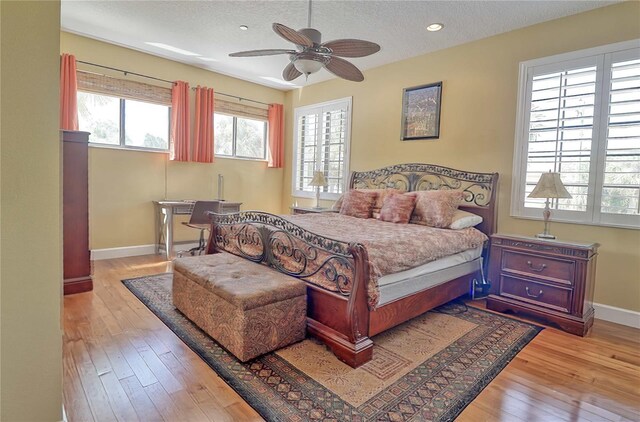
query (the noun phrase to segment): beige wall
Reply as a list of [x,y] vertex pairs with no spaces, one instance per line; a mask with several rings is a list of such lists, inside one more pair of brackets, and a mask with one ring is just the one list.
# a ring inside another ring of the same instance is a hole
[[[348,96],[353,96],[351,155],[351,170],[365,170],[402,162],[424,162],[477,171],[498,171],[501,175],[499,201],[499,228],[501,232],[531,235],[540,231],[543,223],[509,217],[518,76],[518,65],[522,61],[640,37],[640,2],[628,2],[530,27],[365,71],[365,81],[359,84],[336,79],[287,93],[288,117],[293,116],[293,108]],[[598,260],[595,302],[640,312],[640,230],[622,229],[581,225],[552,223],[551,229],[559,238],[602,243]],[[402,88],[443,81],[441,134],[439,139],[401,142],[399,138],[400,131]],[[285,170],[282,209],[291,205],[291,167]],[[286,161],[291,163],[292,141],[292,121],[287,119]],[[304,199],[296,198],[299,203],[308,203]]]
[[34,2],[17,2],[1,1],[0,5],[1,33],[1,117],[0,142],[0,322],[1,326],[0,371],[0,420],[5,421],[61,421],[62,397],[61,264],[61,204],[60,143],[58,129],[59,39],[60,1]]
[[[271,212],[280,212],[283,181],[283,169],[268,169],[265,161],[258,161],[217,158],[214,164],[170,162],[167,154],[90,147],[89,177],[90,181],[90,248],[97,249],[154,244],[154,218],[152,200],[161,199],[214,199],[217,192],[217,176],[220,172],[225,178],[224,195],[225,200],[243,202],[242,210],[259,209]],[[268,103],[284,103],[284,92],[262,86],[147,54],[68,33],[61,32],[60,51],[73,54],[80,60],[123,69],[168,80],[186,80],[192,86],[201,85],[211,87],[218,91]],[[176,224],[176,240],[196,239],[198,233]],[[79,64],[79,68],[100,72],[104,70]],[[123,77],[122,73],[105,72],[113,76]],[[149,79],[136,79],[151,84]],[[192,111],[194,99],[192,94]]]

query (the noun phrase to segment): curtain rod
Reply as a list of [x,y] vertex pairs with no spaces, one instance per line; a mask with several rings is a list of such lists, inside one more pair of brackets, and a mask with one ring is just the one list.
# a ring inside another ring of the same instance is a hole
[[[121,69],[107,66],[84,61],[76,60],[79,63],[97,67],[116,71],[121,72],[125,75],[129,74],[162,82],[164,82],[173,85],[175,81],[171,81],[142,74]],[[217,91],[214,93],[220,95],[238,99],[240,101],[247,101],[262,104],[267,106],[270,104],[259,101],[253,100],[246,98]]]

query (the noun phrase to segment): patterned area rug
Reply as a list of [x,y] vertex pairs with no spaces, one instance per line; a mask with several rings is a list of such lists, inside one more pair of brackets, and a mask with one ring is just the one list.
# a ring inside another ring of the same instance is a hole
[[173,307],[171,291],[172,274],[160,274],[122,281],[129,289],[255,409],[268,421],[449,421],[454,419],[475,397],[542,328],[453,302],[438,308],[373,338],[374,344],[373,360],[355,370],[337,360],[325,346],[312,338],[242,364]]

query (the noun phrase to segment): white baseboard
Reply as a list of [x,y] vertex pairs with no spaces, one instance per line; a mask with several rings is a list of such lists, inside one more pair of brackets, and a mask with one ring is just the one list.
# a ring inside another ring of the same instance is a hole
[[[126,257],[155,254],[155,247],[154,243],[149,245],[141,245],[115,248],[95,249],[91,250],[91,260],[101,260]],[[199,245],[195,242],[174,244],[174,253],[190,249]]]
[[602,304],[596,303],[592,303],[595,311],[595,318],[616,323],[634,328],[640,329],[640,312],[625,309]]

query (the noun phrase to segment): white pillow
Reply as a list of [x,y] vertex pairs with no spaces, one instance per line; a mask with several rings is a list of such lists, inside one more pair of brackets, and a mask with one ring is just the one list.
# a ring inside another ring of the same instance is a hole
[[448,228],[451,229],[458,230],[470,227],[473,227],[479,224],[483,221],[482,217],[478,215],[458,209],[455,213],[453,217],[452,222]]
[[335,211],[340,211],[342,204],[344,196],[344,194],[342,194],[338,199],[332,206],[331,209]]

